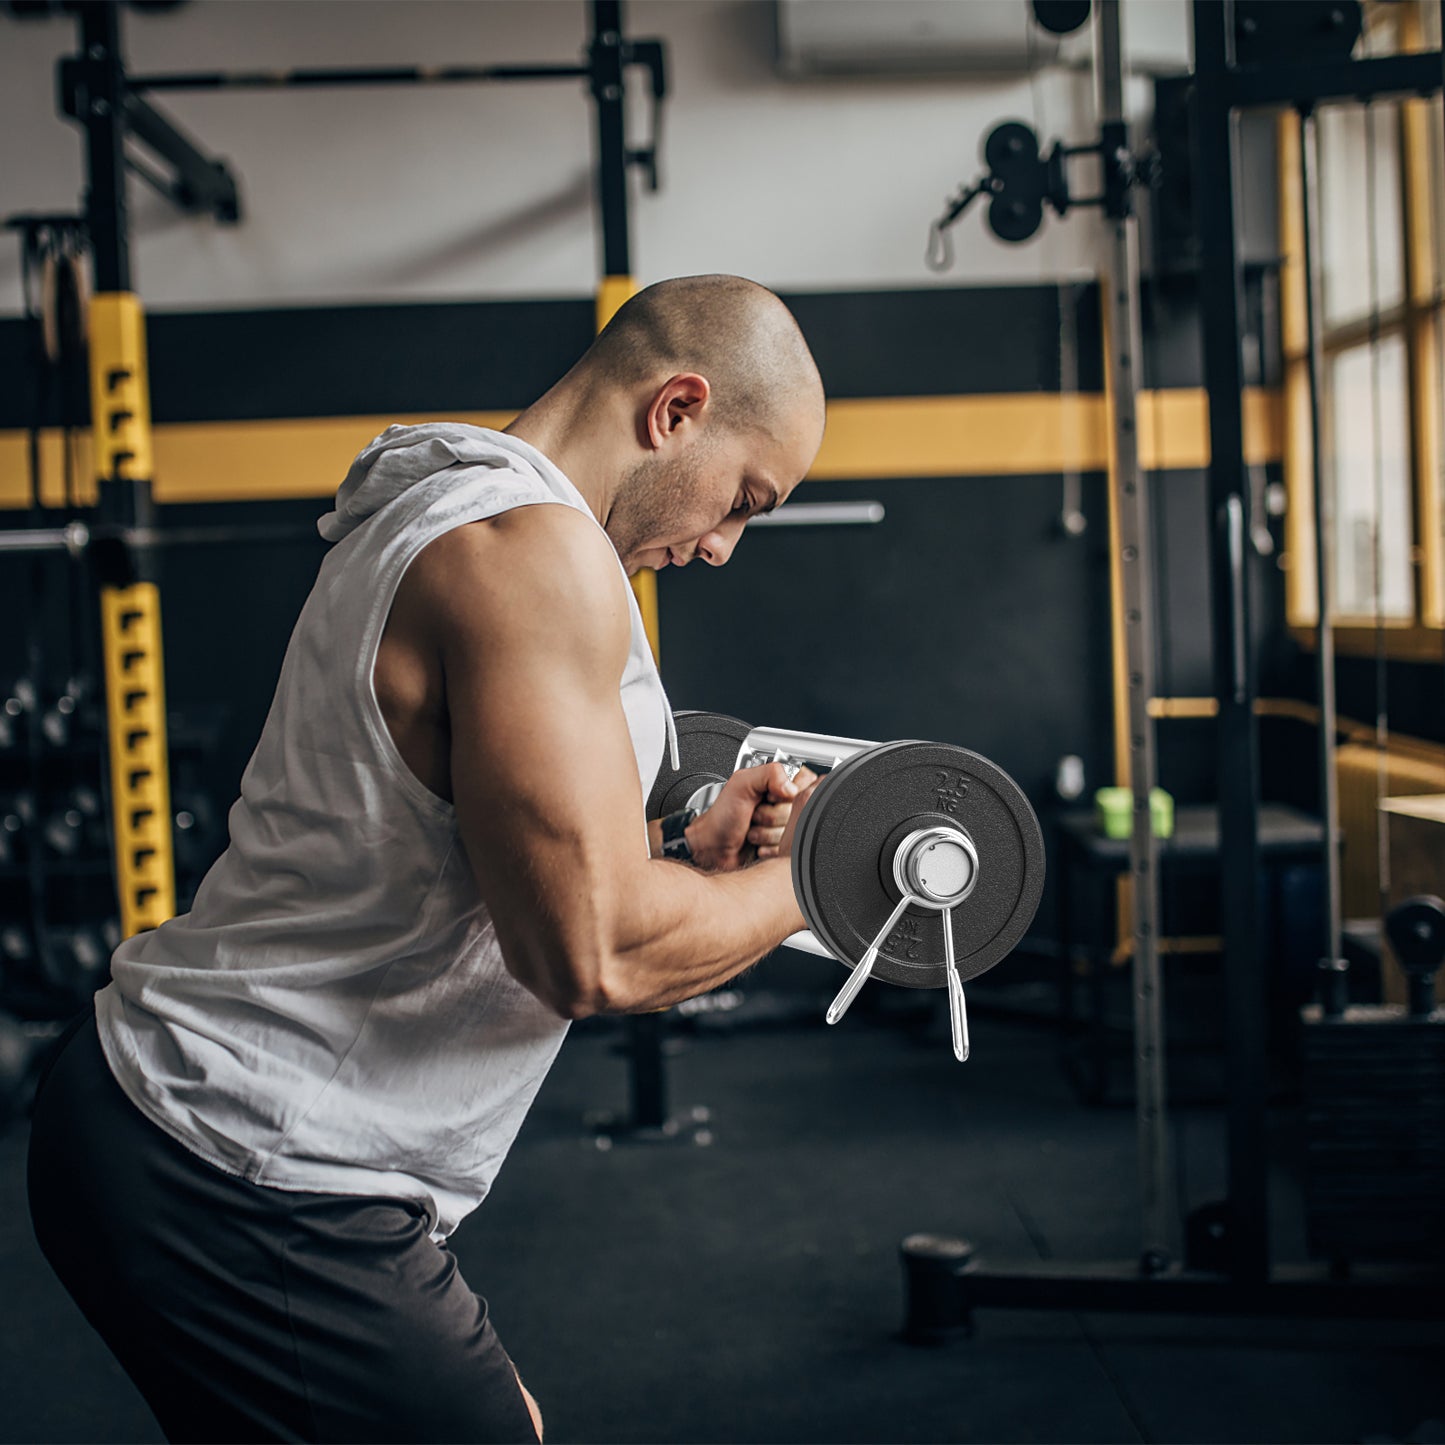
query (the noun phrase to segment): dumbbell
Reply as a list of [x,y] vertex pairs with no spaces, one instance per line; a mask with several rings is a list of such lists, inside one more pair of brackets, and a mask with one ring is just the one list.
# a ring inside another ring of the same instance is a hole
[[1445,964],[1445,901],[1433,895],[1419,895],[1406,900],[1392,909],[1385,919],[1386,932],[1396,956],[1407,977],[1409,996],[1408,1014],[1413,1018],[1428,1018],[1435,1009],[1435,975]]
[[120,929],[113,920],[105,920],[73,926],[51,927],[47,930],[46,946],[41,955],[42,970],[48,984],[82,1006],[107,980],[111,957],[120,940]]
[[15,866],[24,861],[30,844],[35,820],[35,808],[33,796],[27,792],[0,795],[0,866]]
[[91,854],[104,854],[109,842],[102,799],[94,789],[81,786],[70,789],[58,799],[56,807],[43,821],[40,832],[48,848],[59,857],[74,858]]
[[851,972],[826,1016],[836,1024],[869,977],[912,988],[948,988],[955,1057],[967,1059],[969,1046],[963,984],[993,967],[1012,951],[1033,919],[1044,887],[1044,844],[1037,818],[1023,791],[1001,768],[976,753],[955,745],[917,741],[874,742],[749,725],[716,712],[676,712],[679,769],[664,763],[648,801],[648,817],[659,818],[683,808],[710,806],[732,771],[779,761],[793,773],[804,766],[828,777],[797,820],[792,851],[794,892],[809,927],[786,944],[842,963]]
[[86,717],[89,690],[84,679],[70,678],[57,693],[50,697],[40,714],[40,733],[45,744],[54,749],[63,750],[71,746]]
[[197,790],[180,789],[174,793],[172,801],[174,820],[174,865],[178,880],[199,881],[214,861],[218,851],[218,825],[215,806],[208,795]]
[[27,716],[35,710],[38,698],[34,683],[26,677],[20,677],[7,686],[0,686],[0,752],[16,750],[24,746],[26,740]]

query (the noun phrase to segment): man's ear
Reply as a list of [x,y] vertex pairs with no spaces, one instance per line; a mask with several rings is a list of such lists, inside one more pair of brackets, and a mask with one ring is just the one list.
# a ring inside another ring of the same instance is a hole
[[648,443],[653,450],[658,450],[684,433],[686,428],[696,424],[705,412],[710,395],[710,384],[704,376],[692,372],[673,375],[655,393],[646,413],[645,426]]

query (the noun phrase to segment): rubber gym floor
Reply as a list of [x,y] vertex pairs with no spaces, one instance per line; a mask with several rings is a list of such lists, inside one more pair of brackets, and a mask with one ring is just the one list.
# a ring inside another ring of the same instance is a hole
[[[684,1035],[668,1066],[673,1103],[711,1108],[714,1143],[596,1149],[583,1115],[626,1103],[620,1025],[598,1020],[575,1029],[489,1199],[455,1236],[455,1251],[545,1414],[550,1442],[1195,1441],[1233,1442],[1445,1440],[1445,1326],[981,1311],[973,1340],[935,1350],[902,1343],[899,1241],[919,1230],[969,1237],[990,1263],[1131,1258],[1138,1248],[1132,1111],[1080,1106],[1060,1073],[1048,1029],[978,1004],[973,1021],[974,1059],[955,1064],[938,1014],[860,1008],[833,1030],[804,1023]],[[48,1272],[34,1244],[24,1202],[25,1127],[16,1124],[0,1140],[0,1434],[7,1441],[152,1441],[160,1438],[150,1413]],[[1191,1202],[1214,1197],[1221,1184],[1220,1112],[1200,1106],[1172,1112],[1177,1167]],[[1275,1179],[1277,1258],[1300,1258],[1299,1198],[1288,1163],[1288,1111],[1273,1120],[1285,1160]]]

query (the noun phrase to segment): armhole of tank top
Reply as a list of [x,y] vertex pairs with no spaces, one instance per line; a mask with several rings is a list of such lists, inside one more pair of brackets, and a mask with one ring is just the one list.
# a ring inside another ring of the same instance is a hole
[[[376,693],[374,672],[381,642],[397,591],[409,567],[426,547],[455,528],[501,515],[501,511],[450,517],[437,530],[424,532],[394,560],[385,574],[368,615],[355,682],[359,710],[374,747],[389,770],[414,800],[443,818],[454,818],[454,805],[428,788],[404,761],[387,724]],[[567,501],[546,494],[514,503],[503,510],[543,504],[570,506]]]

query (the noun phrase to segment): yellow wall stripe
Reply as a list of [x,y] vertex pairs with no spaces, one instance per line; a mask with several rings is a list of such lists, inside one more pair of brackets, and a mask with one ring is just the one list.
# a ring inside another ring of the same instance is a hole
[[[876,399],[840,399],[829,404],[827,434],[809,479],[824,480],[1030,475],[1104,470],[1108,454],[1103,395],[1008,394]],[[155,463],[154,492],[157,502],[207,502],[329,497],[338,486],[353,456],[388,424],[421,422],[435,417],[400,415],[161,424],[152,428]],[[1203,468],[1208,460],[1208,410],[1203,389],[1178,389],[1140,394],[1141,457],[1146,470]],[[1253,464],[1282,456],[1279,393],[1252,389],[1245,393],[1246,457]],[[23,508],[27,499],[26,433],[0,431],[0,508]],[[48,505],[63,506],[60,434],[49,432],[42,446],[43,495]],[[92,499],[89,437],[77,437],[76,475]],[[451,418],[491,427],[506,426],[512,413],[454,413]]]

